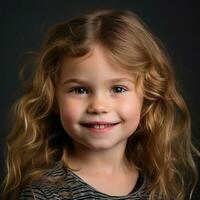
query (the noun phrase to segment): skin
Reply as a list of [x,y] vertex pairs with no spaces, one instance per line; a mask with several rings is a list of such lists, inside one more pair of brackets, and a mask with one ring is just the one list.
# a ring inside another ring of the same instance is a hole
[[[110,59],[105,49],[97,44],[90,53],[84,57],[71,59],[67,58],[62,61],[59,76],[59,80],[56,86],[56,96],[58,108],[62,124],[65,130],[73,139],[75,147],[75,153],[69,156],[68,161],[70,167],[80,169],[76,173],[88,183],[102,192],[112,195],[124,195],[130,192],[137,180],[138,172],[136,168],[128,163],[124,154],[127,140],[134,132],[139,124],[143,98],[139,91],[136,90],[134,76]],[[81,124],[88,122],[107,122],[118,123],[110,128],[106,128],[102,132],[95,128],[89,129]]]

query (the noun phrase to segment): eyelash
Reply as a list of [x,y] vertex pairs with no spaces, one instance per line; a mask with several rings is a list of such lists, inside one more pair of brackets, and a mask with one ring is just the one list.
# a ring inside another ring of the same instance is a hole
[[82,90],[87,91],[88,94],[88,91],[87,89],[83,87],[77,86],[78,87],[74,87],[69,90],[69,93],[82,94],[83,94],[83,91],[82,92],[79,90]]
[[[69,90],[69,93],[82,94],[88,94],[89,92],[89,90],[87,88],[79,86],[75,87],[74,87]],[[113,93],[121,93],[128,91],[127,90],[124,86],[116,85],[118,86],[113,86],[112,89]],[[119,87],[121,91],[117,91],[116,89],[119,89]],[[115,89],[115,92],[114,91]]]

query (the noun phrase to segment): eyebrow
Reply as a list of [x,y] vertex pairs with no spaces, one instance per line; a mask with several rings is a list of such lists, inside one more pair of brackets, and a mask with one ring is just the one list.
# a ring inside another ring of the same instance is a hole
[[[72,83],[87,84],[87,81],[81,80],[82,79],[73,78],[72,79],[68,79],[63,82],[64,86],[66,84]],[[129,82],[133,84],[134,82],[135,81],[127,78],[113,78],[115,79],[111,79],[106,82],[110,82],[113,83],[118,82]]]

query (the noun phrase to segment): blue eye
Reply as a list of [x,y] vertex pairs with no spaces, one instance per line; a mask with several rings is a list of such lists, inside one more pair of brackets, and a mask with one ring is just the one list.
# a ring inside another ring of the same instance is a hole
[[70,90],[69,92],[71,93],[80,94],[88,94],[88,90],[86,88],[82,87],[74,87],[71,89]]
[[122,93],[126,91],[127,91],[124,87],[120,86],[114,86],[112,89],[113,92],[116,93]]

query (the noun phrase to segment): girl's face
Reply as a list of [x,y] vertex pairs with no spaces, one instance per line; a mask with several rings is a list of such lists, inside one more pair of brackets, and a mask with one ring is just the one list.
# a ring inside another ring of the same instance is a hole
[[102,47],[98,46],[95,46],[94,50],[86,56],[81,58],[65,59],[62,62],[59,76],[59,80],[56,87],[56,96],[58,108],[62,124],[65,130],[73,139],[76,146],[80,146],[91,150],[105,150],[117,147],[125,147],[128,137],[132,135],[136,129],[139,123],[141,110],[143,99],[142,95],[136,90],[134,78],[133,76],[115,63],[110,61]]

